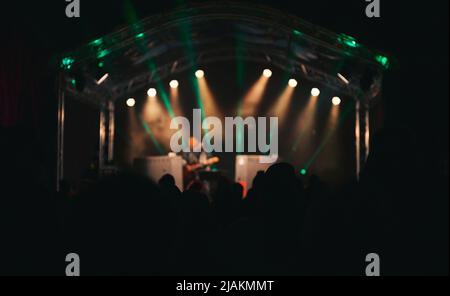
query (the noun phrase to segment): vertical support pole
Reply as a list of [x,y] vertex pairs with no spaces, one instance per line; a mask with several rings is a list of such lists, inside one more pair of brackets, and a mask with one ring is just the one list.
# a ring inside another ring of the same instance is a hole
[[108,162],[112,162],[114,158],[114,148],[115,128],[115,113],[114,102],[109,100],[108,105],[108,155]]
[[359,99],[356,100],[355,113],[355,142],[356,162],[356,177],[359,182],[359,180],[361,167],[361,161],[360,163],[361,157],[361,141],[360,137],[361,133],[360,118],[360,103]]
[[365,158],[364,162],[366,162],[368,158],[370,151],[370,108],[369,104],[366,104],[365,107],[365,132],[364,136],[365,140]]
[[60,183],[64,176],[64,132],[65,110],[65,94],[62,88],[62,82],[63,76],[61,75],[59,80],[58,89],[58,96],[57,125],[57,157],[56,180],[56,191],[59,192],[60,190]]
[[99,127],[99,142],[98,161],[98,165],[99,175],[101,175],[103,171],[105,157],[104,159],[105,150],[106,132],[106,115],[105,108],[103,105],[100,110]]

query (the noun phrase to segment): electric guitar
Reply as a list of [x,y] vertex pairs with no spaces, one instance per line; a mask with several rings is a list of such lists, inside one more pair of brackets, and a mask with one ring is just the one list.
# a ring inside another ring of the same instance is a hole
[[187,165],[185,167],[188,172],[196,171],[197,170],[220,162],[220,161],[219,157],[213,157],[208,159],[202,163]]

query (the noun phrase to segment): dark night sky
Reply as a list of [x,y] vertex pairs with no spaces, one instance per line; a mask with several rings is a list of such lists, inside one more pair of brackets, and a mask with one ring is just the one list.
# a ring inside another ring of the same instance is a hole
[[[308,21],[338,33],[345,33],[354,37],[370,48],[377,49],[393,55],[398,61],[398,67],[386,74],[384,93],[386,122],[388,126],[402,126],[410,128],[417,134],[419,140],[419,148],[424,158],[435,157],[431,162],[448,163],[448,1],[437,0],[427,1],[393,1],[381,0],[381,19],[370,19],[365,16],[364,10],[367,3],[363,0],[349,0],[343,1],[329,0],[296,0],[258,1],[254,0],[250,2],[267,4],[296,15]],[[81,19],[67,19],[64,12],[66,3],[64,0],[14,1],[15,4],[0,4],[2,28],[7,33],[6,43],[9,37],[22,42],[32,51],[36,51],[45,56],[50,57],[75,48],[126,24],[124,2],[132,2],[140,18],[171,9],[181,1],[130,1],[81,0]]]
[[[346,33],[355,37],[361,42],[370,47],[380,49],[392,53],[398,57],[417,59],[422,58],[424,53],[432,50],[436,54],[432,57],[443,61],[447,60],[448,44],[448,1],[430,0],[427,5],[423,4],[416,4],[411,1],[381,1],[382,18],[378,19],[370,19],[365,16],[364,11],[366,4],[365,0],[332,1],[328,0],[313,1],[269,0],[253,0],[248,2],[267,4],[271,6],[294,14],[310,22],[339,33]],[[20,2],[13,5],[2,4],[3,21],[9,21],[10,25],[21,27],[36,40],[40,40],[49,49],[65,50],[71,49],[102,35],[110,32],[126,23],[125,6],[127,2],[132,4],[135,8],[139,17],[144,17],[169,10],[184,1],[176,0],[163,1],[121,0],[110,1],[100,0],[81,1],[81,18],[77,19],[66,18],[64,11],[66,3],[64,0],[51,0],[47,1],[35,1],[25,4]],[[201,1],[186,1],[190,2],[203,2]]]

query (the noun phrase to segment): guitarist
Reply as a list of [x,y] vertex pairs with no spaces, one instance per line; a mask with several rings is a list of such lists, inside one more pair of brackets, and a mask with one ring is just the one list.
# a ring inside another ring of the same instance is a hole
[[202,150],[202,152],[193,152],[196,146],[198,149],[198,145],[202,145],[192,136],[189,141],[190,152],[183,152],[181,156],[183,157],[184,161],[184,171],[183,169],[184,177],[184,182],[185,186],[190,185],[188,184],[194,180],[199,180],[199,176],[198,172],[201,170],[209,170],[211,165],[212,165],[220,161],[217,157],[211,157],[211,155]]

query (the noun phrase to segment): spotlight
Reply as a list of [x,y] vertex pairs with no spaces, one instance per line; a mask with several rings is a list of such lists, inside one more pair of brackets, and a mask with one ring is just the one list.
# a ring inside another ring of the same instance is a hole
[[129,98],[126,102],[127,106],[130,107],[131,107],[135,106],[135,99],[133,98]]
[[341,101],[342,100],[338,97],[333,97],[332,100],[332,104],[336,106],[340,105]]
[[317,88],[313,88],[311,91],[311,95],[314,97],[318,97],[320,94],[320,90]]
[[341,81],[348,85],[350,83],[348,79],[343,75],[341,73],[337,73],[337,75]]
[[307,170],[305,169],[301,169],[300,172],[301,175],[305,176],[307,174]]
[[176,80],[172,80],[172,82],[171,80],[169,84],[170,86],[170,87],[174,89],[174,88],[178,88],[179,84],[180,83]]
[[266,69],[263,71],[263,75],[268,78],[270,78],[272,75],[272,71],[270,69]]
[[198,70],[195,72],[195,76],[200,79],[201,78],[205,77],[204,76],[204,71],[202,70]]
[[156,89],[154,88],[150,88],[147,92],[148,96],[151,97],[156,97],[157,93]]
[[295,88],[298,84],[297,80],[293,79],[290,79],[288,83],[290,87]]
[[96,83],[98,85],[102,84],[109,76],[109,74],[107,73],[103,75]]

